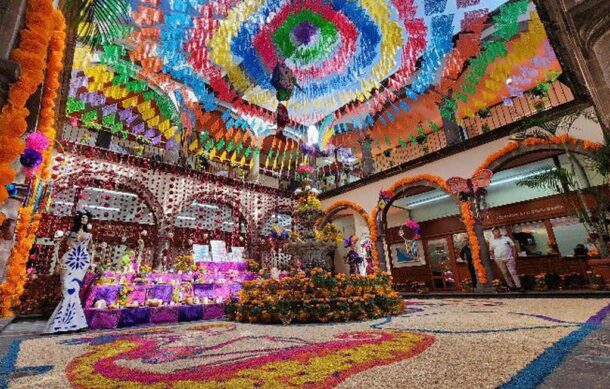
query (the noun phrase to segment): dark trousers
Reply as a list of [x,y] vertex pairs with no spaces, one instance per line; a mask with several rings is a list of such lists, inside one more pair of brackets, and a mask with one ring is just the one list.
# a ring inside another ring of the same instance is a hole
[[477,278],[475,269],[474,265],[472,261],[469,261],[467,264],[470,274],[472,282],[473,288],[476,288],[477,286]]

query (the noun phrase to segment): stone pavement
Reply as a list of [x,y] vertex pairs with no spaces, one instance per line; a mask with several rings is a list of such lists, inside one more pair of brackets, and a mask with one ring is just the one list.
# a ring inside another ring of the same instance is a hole
[[567,356],[561,365],[551,373],[539,387],[539,389],[571,389],[576,388],[599,389],[605,389],[610,388],[610,316],[602,322],[601,327],[586,338],[573,350]]
[[0,322],[0,359],[1,361],[10,345],[14,340],[34,338],[40,335],[46,324],[46,320],[34,319],[29,319],[27,320],[18,320],[10,322],[7,326],[5,322]]

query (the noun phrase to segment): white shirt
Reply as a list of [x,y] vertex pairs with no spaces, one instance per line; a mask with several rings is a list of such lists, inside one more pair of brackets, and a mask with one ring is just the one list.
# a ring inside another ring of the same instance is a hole
[[502,236],[498,238],[493,237],[490,239],[489,246],[494,255],[494,259],[506,260],[514,257],[513,252],[513,248],[515,245],[511,238],[506,236]]

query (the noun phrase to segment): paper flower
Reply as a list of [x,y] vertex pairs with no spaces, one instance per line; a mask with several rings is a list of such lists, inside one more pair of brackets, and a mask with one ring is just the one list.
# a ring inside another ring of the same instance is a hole
[[42,161],[42,156],[40,152],[32,148],[26,148],[20,158],[20,162],[24,168],[34,168],[38,166]]

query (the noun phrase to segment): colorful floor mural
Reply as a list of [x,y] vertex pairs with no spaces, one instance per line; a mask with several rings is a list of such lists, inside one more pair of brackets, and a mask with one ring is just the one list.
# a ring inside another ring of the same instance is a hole
[[610,300],[551,299],[487,300],[411,300],[403,315],[369,322],[315,325],[273,326],[241,324],[220,321],[106,331],[94,331],[77,335],[45,337],[15,342],[0,364],[0,388],[268,388],[298,387],[315,388],[381,388],[430,387],[525,388],[535,386],[561,362],[563,356],[586,335],[595,330],[610,308]]

